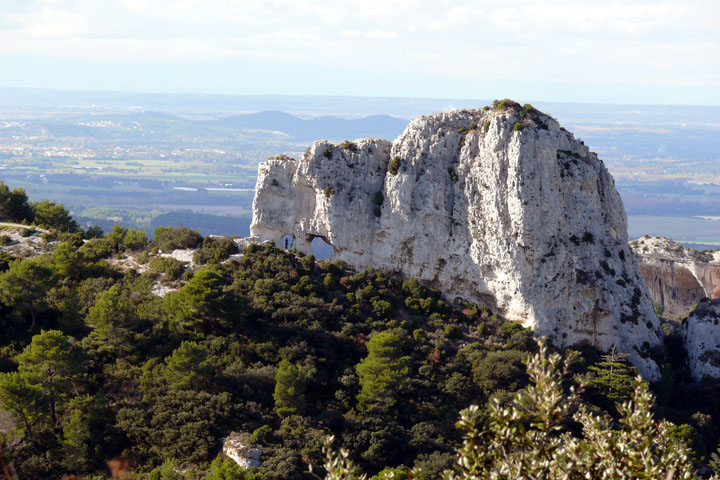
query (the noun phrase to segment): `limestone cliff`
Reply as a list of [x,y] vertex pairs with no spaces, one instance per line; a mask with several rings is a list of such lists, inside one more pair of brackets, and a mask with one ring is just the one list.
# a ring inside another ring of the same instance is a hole
[[285,157],[271,159],[259,166],[251,234],[258,240],[272,240],[281,246],[290,237],[299,251],[310,253],[310,240],[320,236],[334,247],[334,257],[358,268],[373,267],[390,269],[419,279],[444,292],[451,299],[459,297],[494,306],[509,319],[519,321],[564,346],[586,341],[604,350],[614,345],[628,353],[646,377],[657,378],[657,366],[648,358],[647,349],[659,343],[662,335],[646,287],[627,242],[627,219],[611,175],[597,156],[552,118],[535,110],[507,102],[496,108],[439,113],[414,119],[397,140],[365,139],[334,146],[324,141],[316,142],[299,161]]
[[640,270],[649,288],[652,299],[657,305],[661,305],[666,316],[673,317],[685,316],[703,297],[714,299],[720,297],[720,251],[699,251],[660,237],[644,237],[629,243],[637,258]]
[[712,301],[705,298],[683,323],[684,341],[688,354],[689,367],[694,378],[698,381],[705,376],[720,378],[720,298]]

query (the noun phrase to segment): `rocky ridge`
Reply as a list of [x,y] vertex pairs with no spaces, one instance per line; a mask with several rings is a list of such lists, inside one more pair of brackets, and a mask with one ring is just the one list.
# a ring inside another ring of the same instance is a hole
[[627,221],[621,199],[603,162],[552,118],[528,106],[505,101],[493,107],[475,110],[459,110],[415,118],[395,141],[371,138],[333,145],[325,141],[315,142],[300,160],[280,156],[260,164],[253,207],[252,238],[311,253],[311,241],[318,236],[334,247],[334,258],[357,268],[385,268],[415,277],[446,294],[449,299],[466,299],[496,307],[509,319],[519,321],[563,346],[586,342],[606,351],[613,345],[627,353],[645,376],[654,379],[660,374],[648,351],[660,342],[662,333],[646,287],[627,242]]
[[0,251],[9,258],[23,258],[32,257],[50,252],[54,249],[58,242],[54,240],[47,239],[43,236],[49,231],[38,227],[5,222],[0,222]]
[[639,239],[631,241],[630,245],[637,259],[640,270],[647,283],[653,302],[661,307],[667,317],[683,317],[703,298],[715,299],[720,297],[720,250],[712,251],[700,251],[682,245],[665,238],[645,236]]

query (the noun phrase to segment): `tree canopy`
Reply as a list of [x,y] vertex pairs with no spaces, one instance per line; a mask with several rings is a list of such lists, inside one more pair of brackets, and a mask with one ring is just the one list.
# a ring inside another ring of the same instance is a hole
[[[475,403],[478,410],[466,419],[482,449],[477,468],[499,468],[503,461],[522,470],[533,451],[556,456],[573,447],[575,473],[581,466],[596,474],[601,465],[581,456],[586,451],[617,456],[622,449],[649,448],[658,465],[677,465],[674,455],[688,447],[699,466],[719,464],[709,453],[717,450],[720,386],[711,382],[696,384],[688,373],[681,338],[668,334],[665,351],[651,352],[663,366],[663,380],[648,387],[660,393],[652,409],[657,419],[677,423],[653,434],[651,444],[630,432],[634,428],[648,436],[647,421],[636,417],[648,407],[647,386],[637,387],[632,370],[619,355],[582,347],[583,356],[570,368],[588,379],[584,390],[569,376],[557,377],[562,393],[522,362],[528,356],[548,373],[555,354],[572,355],[546,346],[541,362],[531,332],[486,306],[462,301],[450,302],[417,280],[374,268],[356,272],[341,262],[330,262],[264,245],[250,245],[237,257],[227,257],[231,239],[202,243],[210,263],[184,266],[172,277],[165,272],[159,246],[121,227],[89,240],[80,233],[61,233],[52,253],[10,261],[0,276],[0,406],[7,437],[0,435],[6,457],[20,478],[54,478],[66,472],[99,479],[106,475],[106,460],[120,456],[136,478],[170,478],[174,475],[280,480],[305,480],[310,465],[321,478],[325,474],[323,444],[329,434],[348,451],[346,459],[371,476],[391,473],[398,479],[421,467],[429,479],[452,467],[467,430],[457,431],[458,412]],[[263,450],[260,467],[240,472],[221,453],[223,440],[232,433]],[[194,234],[173,229],[160,232],[171,243]],[[490,458],[495,444],[507,449],[507,459]],[[141,267],[121,269],[133,261]],[[597,439],[608,444],[598,451]],[[501,436],[512,430],[520,437]],[[618,460],[619,468],[634,471]]]
[[356,367],[361,390],[358,395],[358,402],[360,407],[365,409],[375,407],[388,408],[394,405],[397,399],[397,390],[404,378],[409,374],[411,359],[403,354],[402,347],[402,341],[399,335],[391,330],[378,333],[371,337],[367,344],[368,355]]

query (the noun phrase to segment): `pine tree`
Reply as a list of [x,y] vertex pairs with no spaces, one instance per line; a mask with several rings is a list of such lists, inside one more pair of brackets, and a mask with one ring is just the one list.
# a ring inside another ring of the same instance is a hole
[[[576,378],[577,386],[566,387],[570,379],[571,364],[577,356],[570,351],[563,359],[558,353],[550,353],[544,340],[540,338],[538,352],[527,359],[526,364],[530,385],[516,393],[509,405],[496,396],[485,413],[476,404],[462,411],[458,427],[463,431],[464,441],[458,452],[454,471],[446,471],[443,478],[447,480],[524,479],[541,480],[596,479],[610,480],[635,479],[649,480],[698,478],[685,443],[676,441],[672,434],[673,425],[667,422],[656,423],[651,409],[654,399],[647,384],[638,376],[633,379],[631,398],[617,406],[621,428],[613,429],[610,418],[593,415],[581,400],[580,392],[584,383],[582,378]],[[333,437],[328,437],[323,451],[326,455],[326,480],[362,480],[366,478],[355,463],[350,460],[350,453],[342,449],[338,452],[332,449]],[[582,432],[574,436],[567,428],[571,418],[582,425]],[[431,480],[415,469],[410,478]],[[620,363],[615,355],[610,363]]]
[[207,384],[211,372],[211,368],[206,361],[208,354],[206,347],[193,341],[184,341],[166,360],[166,366],[163,374],[170,387],[176,389],[200,389]]
[[410,357],[403,355],[401,338],[395,333],[391,331],[386,331],[375,334],[367,343],[368,355],[356,367],[361,390],[358,396],[359,408],[366,409],[375,407],[384,409],[392,407],[395,403],[397,390],[402,380],[408,375],[410,368]]
[[597,375],[589,381],[589,389],[599,397],[598,400],[609,408],[619,402],[624,402],[628,400],[632,397],[634,390],[634,379],[638,374],[637,369],[627,363],[628,354],[617,352],[616,347],[613,345],[609,352],[601,357],[603,360],[588,369]]
[[42,257],[17,260],[10,264],[10,269],[0,275],[0,300],[7,305],[14,306],[18,312],[29,313],[32,322],[30,327],[31,331],[35,327],[37,320],[37,314],[47,308],[46,298],[48,290],[57,283],[58,278]]
[[305,407],[305,398],[304,394],[306,389],[307,381],[305,373],[298,365],[292,363],[285,358],[278,364],[278,370],[275,376],[276,383],[274,392],[275,408],[279,416],[284,417],[296,414],[302,414]]
[[86,368],[86,357],[82,351],[72,346],[68,338],[57,330],[49,330],[33,336],[31,343],[17,358],[19,365],[19,374],[28,384],[40,387],[49,405],[51,422],[53,427],[57,426],[60,407],[67,402],[69,397],[80,395],[80,384],[83,380]]

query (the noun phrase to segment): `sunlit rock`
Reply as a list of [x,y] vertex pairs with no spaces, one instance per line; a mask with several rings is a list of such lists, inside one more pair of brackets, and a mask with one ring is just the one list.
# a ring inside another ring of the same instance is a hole
[[691,372],[695,380],[699,381],[705,376],[720,378],[720,299],[710,301],[706,299],[699,303],[698,307],[683,322],[685,346],[688,352],[688,359]]
[[662,333],[646,287],[627,242],[627,219],[622,202],[604,162],[551,118],[533,109],[511,104],[504,110],[459,110],[415,118],[397,140],[363,139],[335,146],[325,141],[315,142],[299,160],[281,156],[260,164],[253,209],[252,235],[256,241],[292,242],[292,248],[310,254],[312,241],[319,236],[333,248],[333,257],[360,269],[367,267],[385,268],[412,276],[443,292],[451,300],[462,298],[489,305],[499,310],[506,318],[520,322],[563,346],[586,342],[606,351],[614,345],[627,354],[647,378],[658,378],[658,369],[646,351],[661,342]]
[[223,447],[223,453],[241,467],[246,468],[259,467],[261,463],[260,460],[262,453],[262,448],[258,446],[251,446],[246,438],[242,434],[232,433],[224,440]]
[[685,316],[699,301],[706,297],[712,299],[720,297],[720,251],[701,251],[684,246],[665,238],[645,236],[629,243],[637,257],[640,270],[646,281],[653,301],[662,308],[665,315],[671,317]]

